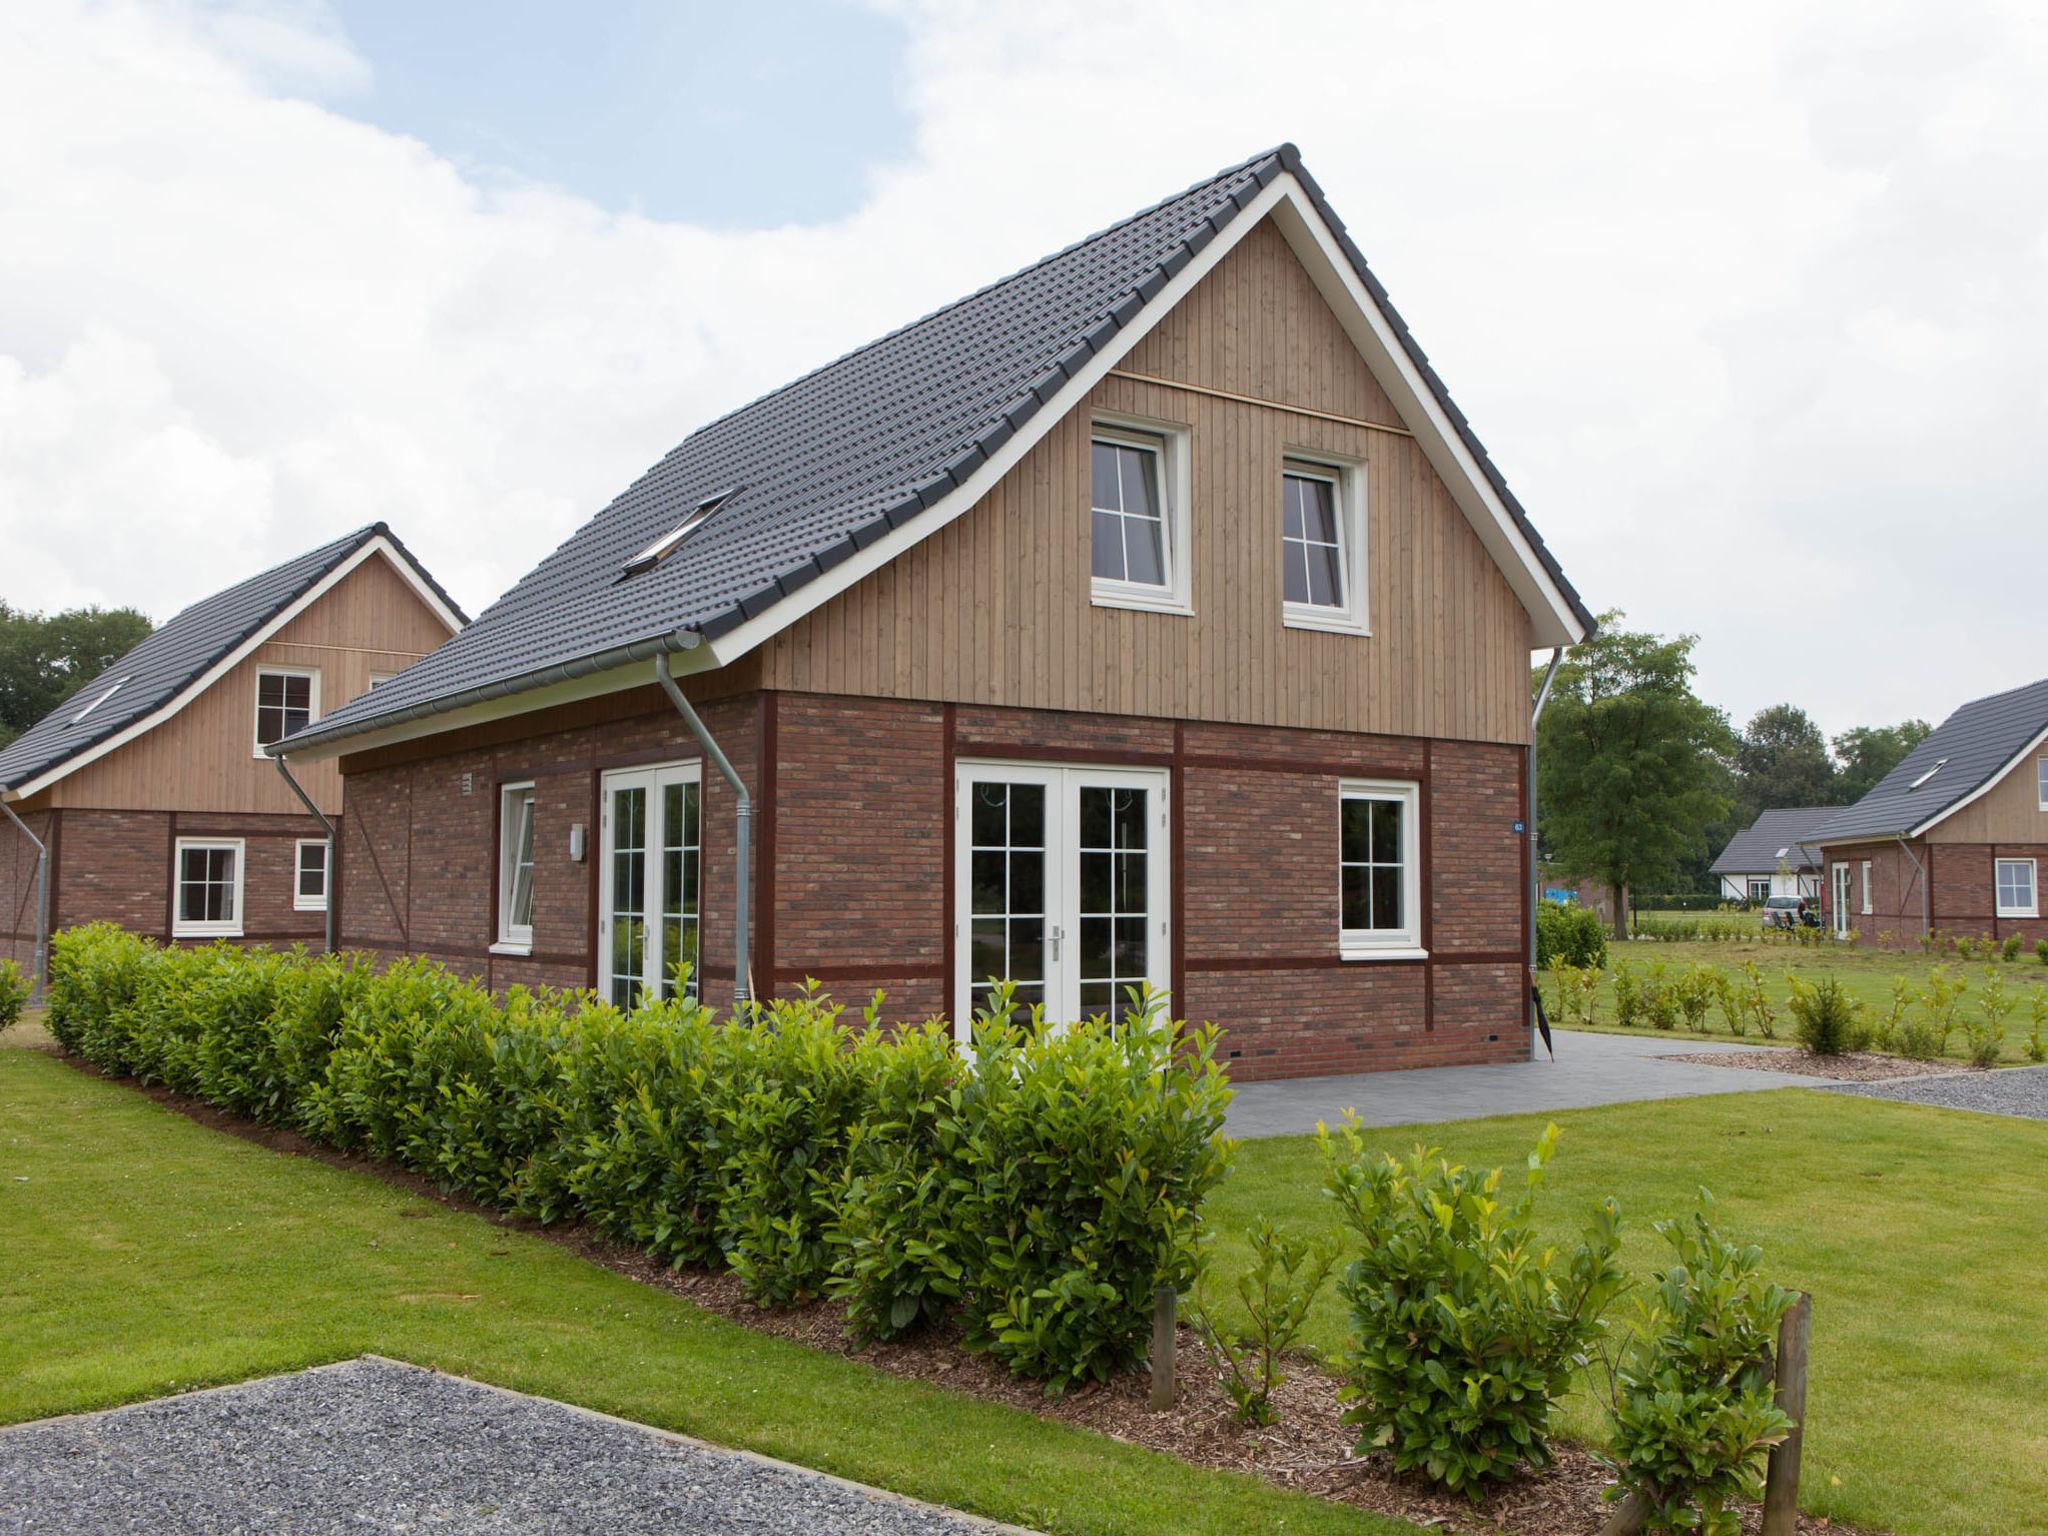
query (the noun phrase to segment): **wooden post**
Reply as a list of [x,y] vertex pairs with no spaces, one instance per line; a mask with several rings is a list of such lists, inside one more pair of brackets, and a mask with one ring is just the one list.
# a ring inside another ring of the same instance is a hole
[[1762,1536],[1797,1536],[1797,1502],[1806,1402],[1811,1309],[1811,1294],[1801,1293],[1781,1322],[1774,1372],[1776,1405],[1794,1421],[1788,1437],[1769,1452],[1763,1511]]
[[1150,1405],[1154,1411],[1163,1411],[1173,1406],[1176,1400],[1175,1357],[1177,1334],[1177,1290],[1172,1284],[1162,1284],[1155,1289],[1155,1316],[1150,1361],[1152,1375]]

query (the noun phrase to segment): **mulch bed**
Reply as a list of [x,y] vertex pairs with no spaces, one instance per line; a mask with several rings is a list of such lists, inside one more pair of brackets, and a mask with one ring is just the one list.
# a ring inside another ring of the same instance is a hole
[[1661,1056],[1660,1060],[1740,1069],[1790,1073],[1840,1081],[1869,1082],[1979,1070],[1951,1060],[1922,1061],[1872,1052],[1850,1053],[1829,1057],[1798,1049],[1777,1049]]
[[[1192,1329],[1179,1330],[1177,1400],[1170,1410],[1151,1410],[1149,1374],[1138,1371],[1049,1400],[1036,1383],[1014,1377],[991,1357],[963,1348],[956,1332],[936,1332],[908,1340],[856,1345],[836,1308],[824,1303],[771,1312],[749,1302],[731,1273],[674,1269],[581,1226],[540,1227],[438,1189],[429,1179],[388,1163],[335,1150],[293,1131],[250,1122],[169,1090],[128,1081],[128,1085],[195,1121],[275,1150],[370,1174],[428,1200],[543,1238],[629,1278],[665,1290],[743,1326],[800,1344],[857,1359],[881,1371],[1006,1405],[1210,1468],[1257,1476],[1273,1484],[1442,1532],[1474,1536],[1585,1536],[1598,1531],[1612,1508],[1600,1498],[1609,1476],[1588,1451],[1572,1443],[1556,1443],[1554,1465],[1475,1500],[1435,1489],[1417,1477],[1397,1475],[1386,1452],[1354,1455],[1355,1435],[1342,1423],[1337,1380],[1308,1359],[1293,1359],[1273,1398],[1280,1422],[1258,1429],[1238,1424],[1215,1362]],[[1854,1528],[1802,1513],[1798,1530],[1856,1536]],[[1742,1512],[1745,1536],[1761,1532],[1761,1510],[1753,1506]],[[84,1073],[101,1076],[90,1064],[51,1045],[44,1047]]]

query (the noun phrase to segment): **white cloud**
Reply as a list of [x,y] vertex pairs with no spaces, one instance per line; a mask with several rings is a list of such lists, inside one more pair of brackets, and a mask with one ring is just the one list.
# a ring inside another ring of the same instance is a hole
[[[1738,715],[1789,696],[1830,726],[1943,711],[1965,695],[2048,672],[2035,593],[2048,553],[2039,463],[2048,331],[2048,130],[2036,108],[2048,35],[2029,11],[1949,6],[1458,7],[1083,3],[911,7],[913,154],[876,172],[858,213],[823,225],[731,232],[607,212],[568,191],[520,183],[351,118],[374,76],[325,11],[305,5],[172,7],[46,3],[0,14],[0,397],[0,597],[38,605],[135,601],[158,615],[339,528],[387,517],[468,605],[481,607],[700,420],[1261,146],[1294,138],[1588,599],[1658,628],[1701,632],[1704,687]],[[703,157],[745,153],[742,138],[673,146],[678,179]]]

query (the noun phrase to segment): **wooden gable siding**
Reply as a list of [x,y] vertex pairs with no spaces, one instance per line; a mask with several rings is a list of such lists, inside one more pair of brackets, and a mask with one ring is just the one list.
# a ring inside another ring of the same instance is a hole
[[[977,507],[775,637],[762,648],[763,687],[1493,741],[1527,741],[1531,628],[1524,610],[1281,235],[1267,222],[1246,237],[1076,410],[1054,427]],[[1190,429],[1193,616],[1098,607],[1090,602],[1089,426],[1094,411],[1136,414]],[[1333,454],[1365,465],[1370,637],[1284,628],[1279,564],[1281,461],[1290,452]]]
[[[170,720],[52,785],[47,804],[122,809],[304,814],[270,760],[255,754],[254,721],[257,670],[266,664],[319,670],[320,709],[329,712],[369,688],[369,673],[400,671],[448,639],[449,631],[385,559],[372,556]],[[343,809],[339,767],[330,760],[294,768],[299,780],[326,813]]]
[[2048,844],[2048,812],[2040,808],[2037,759],[2048,754],[2048,744],[2027,755],[1982,797],[1928,830],[1927,841],[1938,843]]

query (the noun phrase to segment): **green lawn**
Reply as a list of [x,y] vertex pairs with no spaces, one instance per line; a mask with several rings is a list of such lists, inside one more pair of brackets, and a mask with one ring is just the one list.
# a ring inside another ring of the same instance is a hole
[[[1422,1140],[1469,1164],[1519,1166],[1548,1118],[1565,1131],[1539,1203],[1546,1234],[1569,1237],[1597,1197],[1615,1194],[1631,1227],[1624,1258],[1639,1275],[1664,1261],[1650,1222],[1686,1212],[1698,1184],[1712,1188],[1727,1232],[1763,1244],[1772,1277],[1815,1294],[1810,1413],[1802,1504],[1809,1510],[1904,1536],[2003,1536],[2040,1527],[2048,1501],[2048,1158],[2048,1126],[1796,1089],[1370,1132],[1373,1143],[1402,1154]],[[1284,1138],[1244,1144],[1231,1179],[1210,1209],[1225,1278],[1247,1262],[1239,1233],[1259,1214],[1295,1230],[1335,1230],[1334,1211],[1320,1194],[1320,1161],[1309,1138]],[[1320,1353],[1340,1352],[1347,1328],[1333,1285],[1311,1316],[1306,1342]],[[1565,1425],[1580,1437],[1598,1437],[1599,1416],[1584,1395],[1571,1402]]]
[[41,1051],[0,1048],[0,1424],[89,1409],[376,1352],[579,1404],[1060,1534],[1265,1531],[1390,1535],[1412,1528],[1151,1453],[758,1334],[570,1255],[556,1245],[420,1200],[373,1177],[275,1153],[200,1126],[122,1086],[89,1078]]
[[[1884,951],[1849,945],[1799,946],[1758,938],[1723,942],[1610,941],[1610,968],[1598,1000],[1592,1028],[1614,1029],[1611,964],[1623,960],[1641,973],[1659,962],[1673,975],[1696,961],[1736,974],[1744,962],[1753,962],[1764,977],[1768,993],[1778,1009],[1777,1043],[1790,1043],[1796,1034],[1785,1003],[1790,993],[1789,976],[1812,982],[1831,975],[1848,993],[1880,1017],[1890,1011],[1895,977],[1906,977],[1918,990],[1936,965],[1945,964],[1951,975],[1970,984],[1960,1012],[1964,1018],[1979,1017],[1973,1001],[1991,962],[1942,959],[1918,951]],[[2025,1062],[2025,1041],[2031,1027],[2029,1006],[2036,993],[2048,997],[2048,970],[2029,949],[2016,962],[1995,965],[2016,1005],[2007,1022],[2004,1059],[2013,1064]],[[1553,1024],[1562,1024],[1553,980],[1545,975],[1541,984]],[[1732,1039],[1717,1008],[1709,1013],[1710,1038]],[[1960,1027],[1951,1038],[1948,1055],[1960,1061],[1967,1058],[1967,1045]],[[1752,1030],[1747,1040],[1766,1044]]]

